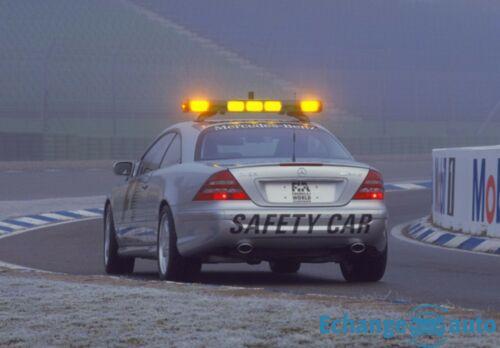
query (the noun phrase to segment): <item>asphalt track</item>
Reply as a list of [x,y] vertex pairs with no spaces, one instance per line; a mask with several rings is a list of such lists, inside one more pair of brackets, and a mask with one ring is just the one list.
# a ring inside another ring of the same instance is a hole
[[[449,304],[472,308],[500,310],[500,257],[469,253],[406,242],[390,236],[389,260],[386,274],[382,281],[374,284],[349,284],[344,281],[336,264],[304,264],[297,275],[276,275],[270,272],[266,263],[255,266],[240,264],[203,265],[203,273],[197,281],[203,283],[265,288],[271,291],[280,291],[384,299],[390,301]],[[102,257],[102,221],[98,219],[49,227],[0,240],[0,260],[20,265],[39,269],[76,274],[103,274]],[[44,198],[55,192],[61,196],[76,196],[89,193],[102,194],[104,189],[117,182],[117,178],[97,170],[85,172],[77,171],[68,176],[68,172],[4,173],[0,173],[0,179],[15,175],[16,184],[8,188],[3,185],[1,198],[10,199]],[[432,195],[429,190],[415,191],[389,192],[386,199],[390,216],[390,227],[421,217],[429,213]],[[156,279],[156,265],[154,261],[139,260],[133,277]],[[405,173],[402,179],[418,173],[409,166],[404,166]],[[12,187],[22,187],[22,182],[26,182],[20,192],[15,193]],[[75,186],[75,176],[81,176],[80,184]],[[40,181],[33,180],[34,176],[40,178],[45,186],[40,186]],[[398,176],[393,172],[392,177]]]
[[[204,265],[202,274],[197,281],[208,284],[218,284],[266,288],[273,291],[343,295],[358,297],[370,297],[392,301],[453,304],[473,308],[500,310],[500,257],[489,256],[428,247],[405,242],[391,236],[388,269],[383,281],[373,284],[349,284],[344,282],[336,264],[305,264],[297,275],[276,275],[269,272],[266,264],[255,266],[239,264]],[[98,219],[51,227],[3,239],[0,243],[1,261],[46,270],[76,274],[103,274],[102,257],[102,221]],[[391,226],[420,217],[428,213],[431,199],[429,190],[419,191],[392,192],[387,195],[387,204],[389,209]],[[156,264],[152,261],[141,260],[137,264],[134,277],[156,279]]]
[[70,197],[91,196],[105,195],[115,185],[124,179],[113,175],[111,169],[95,168],[83,169],[51,168],[40,170],[30,170],[26,171],[18,170],[8,170],[0,171],[0,182],[9,184],[0,185],[0,200],[4,201]]

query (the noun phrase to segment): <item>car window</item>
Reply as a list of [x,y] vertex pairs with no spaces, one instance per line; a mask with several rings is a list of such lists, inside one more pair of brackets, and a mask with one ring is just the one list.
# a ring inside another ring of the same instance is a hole
[[161,168],[167,167],[171,165],[181,163],[181,137],[177,134],[172,142],[169,147],[165,155],[161,164]]
[[196,160],[248,159],[253,158],[292,158],[295,149],[295,158],[312,159],[351,159],[350,155],[334,136],[323,130],[316,127],[294,127],[286,125],[261,126],[257,125],[245,125],[245,127],[231,127],[209,128],[199,136]]
[[165,135],[156,141],[152,147],[147,151],[143,157],[141,164],[141,168],[139,174],[143,174],[160,168],[160,163],[161,163],[166,151],[175,135],[175,133],[170,133]]

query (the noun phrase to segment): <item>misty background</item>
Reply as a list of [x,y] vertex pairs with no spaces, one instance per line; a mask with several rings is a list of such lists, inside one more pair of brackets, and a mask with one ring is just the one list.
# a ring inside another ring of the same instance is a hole
[[355,155],[400,154],[425,154],[435,147],[498,144],[500,128],[500,2],[484,0],[382,0],[378,1],[278,0],[230,1],[93,0],[83,1],[49,0],[0,1],[0,160],[50,160],[128,158],[137,157],[156,135],[171,124],[191,117],[180,112],[180,103],[185,97],[244,98],[251,89],[261,98],[321,97],[325,102],[325,112],[316,119],[330,128]]

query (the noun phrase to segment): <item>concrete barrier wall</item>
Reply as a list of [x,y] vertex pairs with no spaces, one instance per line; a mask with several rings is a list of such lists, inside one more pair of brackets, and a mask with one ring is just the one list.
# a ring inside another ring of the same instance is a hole
[[432,219],[435,224],[442,227],[473,235],[482,235],[500,238],[500,146],[484,147],[433,149],[433,196]]

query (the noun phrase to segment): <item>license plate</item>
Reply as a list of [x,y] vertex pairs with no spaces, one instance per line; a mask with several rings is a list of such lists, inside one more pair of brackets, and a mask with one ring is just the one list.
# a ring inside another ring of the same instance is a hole
[[291,183],[291,192],[292,198],[294,203],[310,203],[311,201],[311,190],[307,182],[303,181],[295,181]]
[[330,204],[334,202],[338,193],[334,182],[329,182],[292,180],[290,181],[274,181],[264,183],[264,189],[267,201],[271,203],[304,204]]

